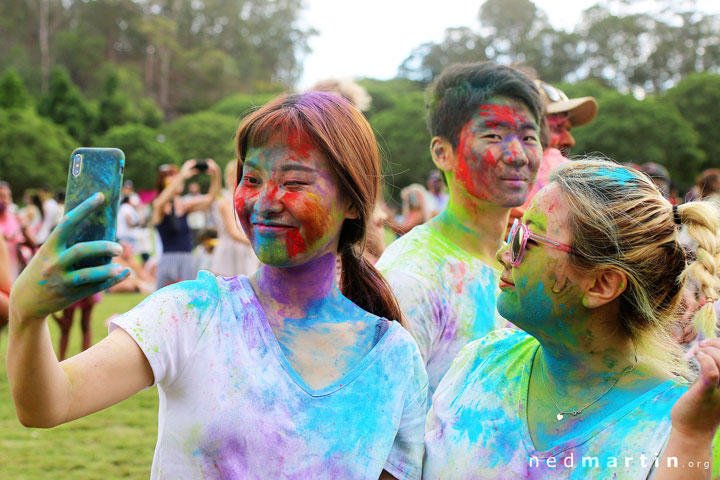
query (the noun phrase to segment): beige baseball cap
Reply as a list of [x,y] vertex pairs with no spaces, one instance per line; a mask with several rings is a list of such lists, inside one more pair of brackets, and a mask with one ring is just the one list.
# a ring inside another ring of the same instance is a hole
[[548,115],[552,114],[567,113],[572,127],[576,127],[584,125],[592,121],[597,115],[599,108],[598,104],[594,97],[584,97],[569,99],[566,94],[559,89],[551,85],[540,80],[536,80],[535,82],[540,91],[545,103],[545,108]]

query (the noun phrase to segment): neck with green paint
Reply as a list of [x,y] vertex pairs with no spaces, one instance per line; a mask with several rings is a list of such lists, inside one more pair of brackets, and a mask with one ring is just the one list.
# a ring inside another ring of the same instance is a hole
[[435,217],[428,223],[430,227],[437,231],[455,244],[461,246],[469,254],[494,267],[499,267],[495,255],[504,242],[510,210],[508,207],[502,207],[472,196],[460,186],[450,182],[450,198],[444,211]]
[[617,327],[612,328],[619,323],[617,302],[598,308],[588,309],[579,304],[570,309],[563,303],[554,306],[552,316],[541,319],[537,317],[527,327],[529,332],[540,342],[539,361],[543,362],[546,381],[554,387],[556,397],[573,395],[579,385],[592,385],[614,381],[623,370],[635,363],[635,349],[630,341],[617,332]]

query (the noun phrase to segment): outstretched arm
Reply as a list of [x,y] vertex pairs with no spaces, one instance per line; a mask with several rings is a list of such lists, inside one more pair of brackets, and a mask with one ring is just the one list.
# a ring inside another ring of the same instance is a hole
[[700,375],[683,396],[679,398],[671,412],[672,429],[663,455],[653,480],[675,480],[679,478],[686,480],[703,480],[711,478],[713,468],[682,468],[688,464],[712,466],[712,442],[720,424],[720,339],[702,340],[696,353],[701,369]]
[[7,360],[7,373],[18,417],[25,426],[50,427],[94,412],[118,402],[152,383],[153,375],[144,354],[126,332],[116,331],[94,347],[62,363],[58,362],[52,347],[46,318],[49,313],[63,309],[77,301],[126,279],[128,271],[115,264],[72,270],[73,265],[82,259],[119,254],[122,248],[114,242],[101,241],[80,243],[67,248],[67,239],[79,223],[103,203],[103,194],[96,194],[66,215],[14,284],[10,297],[10,323]]

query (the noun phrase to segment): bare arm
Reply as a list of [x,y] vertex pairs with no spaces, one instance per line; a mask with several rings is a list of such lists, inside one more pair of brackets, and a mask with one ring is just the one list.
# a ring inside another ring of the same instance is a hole
[[62,363],[58,362],[52,347],[46,320],[47,314],[63,309],[78,300],[113,285],[127,278],[128,271],[115,264],[72,271],[71,266],[81,259],[120,254],[121,248],[117,243],[102,241],[81,243],[68,248],[66,243],[70,233],[82,219],[102,204],[103,194],[96,194],[66,215],[14,284],[10,297],[10,324],[7,359],[7,370],[11,391],[19,419],[25,426],[50,427],[92,413],[115,403],[152,384],[153,376],[148,363],[139,347],[129,335],[122,331],[116,331],[94,347]]
[[189,212],[208,209],[217,198],[220,192],[222,181],[220,167],[211,159],[207,159],[208,171],[211,176],[211,182],[209,190],[206,194],[197,196],[196,198],[186,199],[184,202],[185,211]]
[[396,478],[385,470],[383,470],[379,478],[379,480],[396,480]]
[[667,444],[654,476],[653,480],[674,480],[680,478],[687,480],[705,480],[711,478],[713,468],[682,468],[691,462],[695,465],[712,465],[712,443],[720,421],[720,338],[701,342],[696,356],[701,366],[701,374],[688,390],[676,403],[671,412],[672,428]]
[[235,219],[233,207],[227,199],[224,198],[220,200],[218,207],[221,217],[226,230],[235,241],[249,246],[250,242],[244,234],[238,227]]
[[152,221],[155,226],[162,222],[165,215],[165,206],[172,201],[187,179],[197,172],[195,168],[196,163],[196,159],[190,159],[185,162],[178,173],[155,199],[152,203]]

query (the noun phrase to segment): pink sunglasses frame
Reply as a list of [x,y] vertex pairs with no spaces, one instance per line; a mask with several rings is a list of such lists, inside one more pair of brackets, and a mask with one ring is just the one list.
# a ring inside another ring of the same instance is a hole
[[[570,254],[578,254],[578,252],[571,247],[565,244],[531,232],[527,226],[516,218],[513,223],[508,238],[508,244],[510,245],[511,261],[511,267],[518,267],[522,261],[528,239],[531,239]],[[513,259],[512,245],[515,236],[519,233],[521,235],[520,240],[520,246],[517,258]]]

